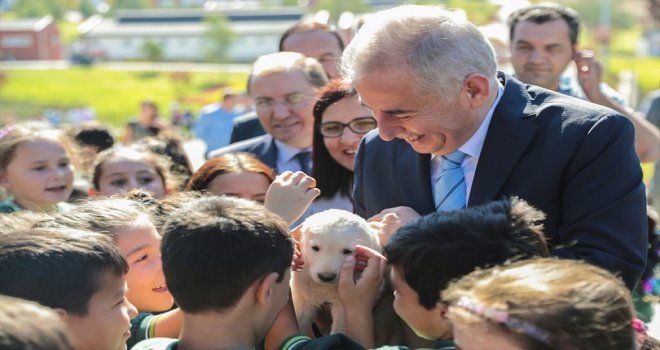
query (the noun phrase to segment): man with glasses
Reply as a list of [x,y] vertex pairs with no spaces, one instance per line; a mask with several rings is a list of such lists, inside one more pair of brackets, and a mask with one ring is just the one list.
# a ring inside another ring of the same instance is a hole
[[259,57],[254,64],[250,80],[250,95],[255,102],[256,113],[267,134],[262,136],[243,141],[211,152],[210,157],[232,152],[245,152],[252,153],[263,162],[280,173],[289,170],[311,173],[311,153],[313,125],[312,106],[317,88],[324,86],[329,81],[321,65],[314,58],[307,58],[302,54],[290,52],[280,52]]
[[[344,44],[338,32],[326,24],[319,23],[312,21],[303,21],[297,23],[288,29],[282,35],[279,44],[279,51],[297,52],[316,59],[322,66],[329,79],[335,79],[339,77],[338,66],[338,62],[344,48]],[[255,112],[250,112],[235,118],[231,136],[230,143],[234,143],[265,134],[260,124]],[[250,87],[248,83],[248,94]]]

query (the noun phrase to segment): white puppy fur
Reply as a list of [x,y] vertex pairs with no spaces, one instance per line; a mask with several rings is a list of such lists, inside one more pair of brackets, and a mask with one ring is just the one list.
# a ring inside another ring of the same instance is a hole
[[304,263],[303,270],[294,274],[291,282],[292,298],[301,332],[306,333],[315,319],[322,304],[327,303],[331,304],[331,313],[333,320],[331,333],[345,332],[345,318],[343,308],[338,297],[337,284],[342,264],[346,255],[355,255],[355,245],[362,245],[380,251],[378,236],[369,226],[363,218],[343,210],[331,209],[310,216],[303,222],[301,230],[300,249]]

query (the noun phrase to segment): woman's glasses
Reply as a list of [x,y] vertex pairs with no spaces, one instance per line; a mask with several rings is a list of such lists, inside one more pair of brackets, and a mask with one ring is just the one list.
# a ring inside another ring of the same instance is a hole
[[330,138],[339,137],[343,135],[344,128],[348,127],[353,133],[358,134],[364,134],[376,128],[377,124],[376,120],[373,117],[368,116],[356,118],[351,121],[347,124],[339,122],[328,122],[317,124],[317,127],[322,136]]

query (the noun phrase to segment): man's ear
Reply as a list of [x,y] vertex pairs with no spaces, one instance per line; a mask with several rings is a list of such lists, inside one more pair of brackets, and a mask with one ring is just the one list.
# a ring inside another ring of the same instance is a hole
[[277,279],[279,278],[279,273],[273,272],[267,275],[260,280],[255,287],[255,298],[259,304],[265,307],[270,307],[271,303],[274,285],[277,283]]
[[466,95],[468,99],[468,102],[471,108],[476,109],[482,107],[485,102],[486,104],[491,93],[490,84],[490,80],[486,76],[479,74],[470,74],[465,80],[463,86],[463,90]]

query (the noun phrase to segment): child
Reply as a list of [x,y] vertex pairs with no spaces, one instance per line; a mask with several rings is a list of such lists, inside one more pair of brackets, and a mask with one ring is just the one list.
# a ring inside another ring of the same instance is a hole
[[273,170],[250,153],[238,152],[240,153],[229,153],[207,160],[192,176],[187,186],[188,190],[198,191],[218,195],[229,195],[254,200],[263,203],[270,185],[275,179],[275,174]]
[[274,326],[275,321],[289,300],[289,284],[293,250],[293,241],[288,232],[286,223],[279,217],[253,201],[229,197],[203,197],[190,202],[171,214],[171,219],[165,225],[162,246],[163,270],[169,287],[183,314],[182,332],[179,339],[151,339],[139,343],[132,349],[212,349],[225,348],[238,349],[251,348],[265,337],[267,332],[273,343],[279,345],[279,349],[363,349],[340,334],[310,341],[307,337],[297,335],[297,325],[289,323],[292,309]]
[[52,309],[42,306],[37,303],[28,301],[22,299],[0,295],[0,340],[0,348],[5,349],[37,349],[60,350],[74,350],[72,343],[66,329],[66,325],[62,319]]
[[127,264],[109,238],[98,234],[67,229],[35,229],[27,231],[7,232],[0,233],[0,293],[33,301],[54,309],[66,323],[75,349],[107,349],[117,350],[126,348],[125,342],[130,335],[130,321],[137,313],[135,307],[126,300],[127,287],[124,276],[128,270]]
[[[453,280],[461,277],[476,269],[501,264],[508,260],[547,256],[548,252],[542,233],[542,225],[538,224],[545,215],[521,200],[513,198],[455,211],[430,214],[400,228],[391,238],[384,251],[391,269],[390,274],[392,286],[395,290],[394,310],[421,337],[431,340],[439,340],[433,347],[439,349],[453,349],[451,328],[446,315],[447,307],[439,297],[441,291]],[[372,302],[363,297],[365,293],[345,293],[339,294],[346,309],[348,335],[354,337],[367,347],[372,347],[371,321],[364,306]],[[363,309],[363,316],[349,314]],[[345,264],[349,267],[355,264],[354,260]],[[351,324],[351,317],[360,322]],[[360,334],[354,334],[354,330],[361,330]]]
[[276,177],[274,171],[250,153],[239,152],[237,153],[227,153],[208,160],[193,174],[187,186],[188,190],[208,193],[218,195],[228,195],[247,199],[251,199],[264,204],[268,209],[284,218],[290,225],[300,218],[310,204],[312,200],[321,193],[316,187],[316,181],[302,172],[295,172],[287,171]]
[[73,189],[74,172],[72,162],[72,146],[63,133],[42,123],[31,122],[23,124],[10,125],[0,130],[0,185],[14,197],[0,203],[0,213],[7,213],[25,210],[42,211],[46,212],[61,211],[67,210],[71,206],[65,203]]
[[611,349],[637,349],[633,324],[634,312],[629,291],[621,281],[605,270],[579,261],[551,259],[536,259],[474,272],[451,284],[442,294],[442,299],[450,305],[448,315],[453,327],[456,345],[465,350],[472,350],[488,348],[529,350],[572,349],[590,350]]
[[150,312],[162,312],[170,310],[173,305],[173,299],[166,286],[162,268],[160,249],[161,237],[157,232],[145,207],[137,202],[126,199],[111,198],[85,200],[68,212],[38,223],[39,227],[61,226],[81,230],[91,231],[110,236],[129,265],[129,269],[126,278],[128,288],[127,299],[141,313],[131,321],[131,336],[126,343],[129,348],[140,340],[157,336],[175,337],[179,334],[181,325],[181,313],[176,309],[154,317]]
[[165,226],[162,245],[163,268],[168,286],[183,314],[183,330],[179,340],[154,339],[138,343],[134,349],[160,349],[173,348],[174,344],[187,349],[232,348],[251,347],[263,339],[278,313],[288,301],[290,272],[293,254],[293,243],[284,221],[254,202],[230,197],[206,197],[195,200],[172,214],[171,219]]
[[163,198],[170,190],[178,188],[175,180],[169,171],[169,162],[165,157],[134,147],[128,147],[116,146],[100,153],[96,158],[94,163],[92,181],[95,190],[95,194],[109,196],[128,192],[133,189],[142,189],[148,191],[156,198]]

